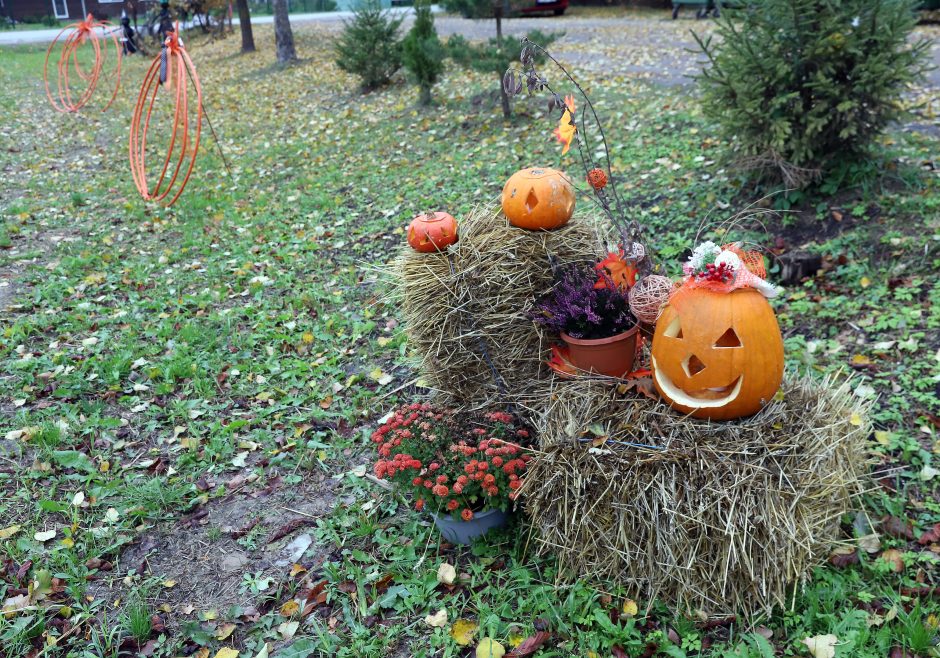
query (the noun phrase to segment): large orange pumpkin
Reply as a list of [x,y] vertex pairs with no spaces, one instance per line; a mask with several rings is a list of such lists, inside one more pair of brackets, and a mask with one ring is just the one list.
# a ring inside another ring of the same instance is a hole
[[551,230],[562,226],[568,222],[572,215],[575,205],[575,191],[567,175],[557,170],[549,168],[527,168],[519,171],[512,175],[504,186],[502,194],[502,210],[512,225],[531,230]]
[[783,342],[774,312],[764,296],[749,287],[729,292],[716,292],[700,289],[680,292],[680,304],[672,303],[664,309],[657,323],[651,350],[655,385],[660,394],[673,408],[697,418],[726,420],[754,414],[773,398],[781,384],[783,371]]
[[407,233],[407,238],[410,245],[419,252],[426,253],[441,251],[457,241],[458,237],[457,223],[453,216],[444,212],[434,212],[416,216],[410,224]]

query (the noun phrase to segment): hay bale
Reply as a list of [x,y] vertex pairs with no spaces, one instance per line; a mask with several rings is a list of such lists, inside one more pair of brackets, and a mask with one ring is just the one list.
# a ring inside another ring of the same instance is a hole
[[[522,489],[537,551],[558,555],[561,573],[570,578],[592,577],[626,584],[647,601],[659,599],[683,613],[729,614],[767,612],[776,604],[784,605],[789,586],[806,577],[835,540],[840,516],[851,508],[867,466],[865,444],[869,429],[863,419],[866,411],[846,383],[836,388],[829,382],[785,381],[781,398],[750,419],[717,424],[681,417],[658,402],[619,395],[616,390],[592,382],[574,381],[557,385],[550,405],[538,422],[543,447],[530,466]],[[583,433],[589,428],[608,439],[602,443]]]
[[527,315],[537,299],[553,285],[552,264],[595,263],[604,246],[595,222],[579,216],[563,227],[549,232],[534,232],[512,227],[496,207],[478,207],[459,221],[460,240],[444,253],[421,254],[405,248],[394,265],[392,287],[402,308],[403,325],[423,376],[430,387],[446,394],[460,405],[479,407],[496,403],[517,405],[522,399],[539,398],[552,373],[544,364],[549,346]]

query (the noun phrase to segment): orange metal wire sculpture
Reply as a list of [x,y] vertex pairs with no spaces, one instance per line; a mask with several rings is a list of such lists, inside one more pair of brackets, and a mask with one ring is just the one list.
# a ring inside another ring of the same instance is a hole
[[[202,89],[193,64],[179,37],[179,28],[177,23],[176,30],[168,32],[160,54],[155,58],[146,74],[133,112],[129,142],[131,171],[137,188],[144,199],[164,202],[168,207],[177,201],[183,191],[193,170],[199,146],[203,114]],[[174,94],[173,123],[171,140],[154,188],[149,187],[145,159],[148,134],[155,103],[161,86]],[[189,108],[190,94],[189,81],[195,87],[197,106],[195,122],[191,122]]]
[[[75,112],[89,102],[96,90],[106,62],[109,42],[109,37],[115,49],[115,87],[110,99],[103,110],[108,109],[115,100],[120,84],[121,62],[121,47],[115,31],[107,21],[98,21],[89,13],[85,20],[67,26],[58,33],[47,51],[44,64],[44,80],[47,96],[55,109],[61,112]],[[56,87],[57,94],[53,95],[49,81],[49,62],[52,52],[66,33],[56,68],[57,76]],[[86,44],[90,44],[94,54],[94,60],[90,67],[81,65],[79,58],[80,48]],[[75,92],[77,96],[73,98],[73,84],[84,89]]]

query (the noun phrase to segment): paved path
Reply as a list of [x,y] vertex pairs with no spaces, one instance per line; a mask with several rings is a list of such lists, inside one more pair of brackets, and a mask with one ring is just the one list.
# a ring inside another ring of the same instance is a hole
[[[46,43],[52,41],[62,28],[48,29],[5,31],[0,31],[0,46],[7,45],[15,45],[37,43]],[[352,17],[352,12],[346,11],[337,11],[335,12],[327,12],[296,14],[290,14],[290,20],[292,24],[308,22],[336,23]],[[273,16],[268,16],[256,16],[251,19],[252,24],[273,24]],[[403,8],[394,8],[387,10],[394,14],[407,16],[413,14],[413,9],[409,7]],[[240,22],[236,17],[233,22],[237,26]],[[439,11],[435,4],[434,9]]]
[[[677,21],[670,20],[669,11],[660,12],[628,13],[621,16],[597,17],[564,16],[560,17],[530,17],[504,20],[504,35],[517,37],[536,28],[544,32],[563,31],[566,36],[552,49],[567,62],[588,70],[645,79],[668,86],[690,84],[692,75],[700,71],[702,62],[692,32],[703,34],[711,30],[712,22],[696,20],[687,13]],[[436,18],[436,26],[441,35],[461,34],[470,39],[484,39],[494,36],[494,22],[490,20],[471,20],[442,15]],[[350,11],[290,15],[292,25],[318,24],[329,30],[339,30],[344,20],[353,16]],[[27,31],[0,31],[0,45],[51,42],[59,29]],[[940,90],[940,29],[936,26],[923,26],[917,33],[932,40],[931,57],[935,67],[928,75],[928,88]],[[405,17],[405,28],[410,24],[411,8],[393,8],[391,12]],[[259,16],[252,19],[253,24],[263,25],[273,23],[273,16]]]

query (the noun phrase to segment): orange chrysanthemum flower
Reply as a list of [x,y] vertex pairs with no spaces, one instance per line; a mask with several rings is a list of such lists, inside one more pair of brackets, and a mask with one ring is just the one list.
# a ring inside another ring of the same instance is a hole
[[577,129],[574,121],[575,105],[574,96],[570,95],[565,97],[565,104],[566,108],[563,113],[558,126],[553,133],[558,141],[564,145],[562,155],[567,154]]

